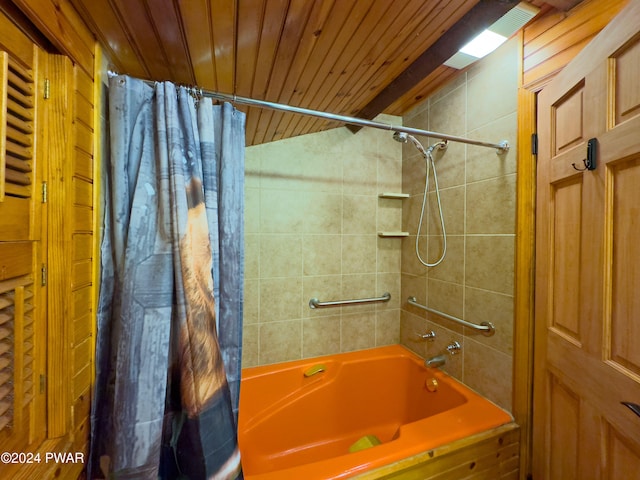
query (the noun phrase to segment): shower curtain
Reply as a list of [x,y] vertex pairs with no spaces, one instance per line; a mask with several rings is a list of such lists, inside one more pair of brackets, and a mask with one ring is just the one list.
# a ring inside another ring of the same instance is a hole
[[229,104],[213,106],[210,99],[194,99],[186,89],[167,82],[150,85],[124,75],[109,79],[110,165],[103,175],[104,216],[101,252],[102,265],[96,358],[96,386],[92,411],[91,459],[88,478],[175,479],[242,479],[236,429],[240,374],[243,281],[244,115]]

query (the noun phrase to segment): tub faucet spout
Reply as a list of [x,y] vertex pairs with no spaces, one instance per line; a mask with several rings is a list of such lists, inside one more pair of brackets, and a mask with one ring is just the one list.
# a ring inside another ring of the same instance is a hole
[[425,360],[425,366],[428,368],[436,368],[440,367],[444,365],[446,361],[446,359],[445,355],[439,355]]

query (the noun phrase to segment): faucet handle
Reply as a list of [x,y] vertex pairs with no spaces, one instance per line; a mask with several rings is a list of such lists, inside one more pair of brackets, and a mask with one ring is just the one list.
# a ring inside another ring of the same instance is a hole
[[462,349],[461,345],[458,341],[452,340],[446,348],[450,355],[456,355]]
[[420,338],[424,340],[430,341],[434,341],[436,337],[436,333],[432,330],[430,330],[423,334],[419,333],[416,332],[415,335]]

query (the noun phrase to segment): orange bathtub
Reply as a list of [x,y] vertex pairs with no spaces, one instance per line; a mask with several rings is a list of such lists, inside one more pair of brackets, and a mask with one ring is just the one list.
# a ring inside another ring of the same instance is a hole
[[[468,436],[511,422],[512,416],[440,371],[424,367],[422,359],[400,345],[395,345],[348,353],[245,369],[242,373],[239,416],[239,440],[244,474],[246,480],[283,480],[342,479],[394,462]],[[308,377],[303,374],[319,364],[324,370]],[[357,442],[357,446],[366,448],[350,453],[350,448]]]

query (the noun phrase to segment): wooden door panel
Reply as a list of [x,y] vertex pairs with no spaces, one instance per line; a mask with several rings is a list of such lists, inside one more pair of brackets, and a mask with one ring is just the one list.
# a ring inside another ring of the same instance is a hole
[[580,81],[576,86],[571,89],[553,105],[551,116],[552,120],[552,138],[554,155],[558,155],[579,144],[585,141],[584,134],[583,116],[584,104],[584,81]]
[[23,220],[30,217],[31,205],[28,199],[5,196],[4,200],[0,202],[0,241],[12,241],[30,238],[30,223]]
[[605,424],[606,452],[605,458],[606,466],[606,478],[618,480],[636,480],[640,471],[640,445],[622,433],[611,424]]
[[578,466],[579,438],[580,397],[553,375],[549,374],[548,382],[549,402],[549,460],[545,477],[551,480],[573,478]]
[[[619,402],[626,401],[640,403],[640,384],[621,370],[613,367],[611,363],[598,358],[566,341],[564,337],[551,333],[547,339],[547,366],[546,370],[559,379],[581,398],[587,399],[589,403],[600,411],[600,416],[617,425],[626,425],[628,429],[632,427],[640,433],[640,418]],[[634,431],[633,435],[640,441],[640,435]]]
[[565,153],[554,158],[552,162],[549,166],[550,181],[554,183],[558,183],[580,175],[573,166],[574,164],[579,168],[584,168],[584,164],[583,162],[586,158],[586,142],[584,142]]
[[576,176],[553,186],[552,201],[552,217],[551,221],[553,234],[552,267],[552,282],[551,289],[553,297],[551,300],[553,311],[550,318],[549,327],[579,346],[581,345],[580,332],[580,307],[579,302],[581,286],[580,264],[581,258],[581,244],[572,240],[580,236],[582,217],[582,184],[580,176]]
[[23,275],[27,275],[32,273],[32,250],[33,246],[31,242],[14,242],[10,243],[0,243],[0,280],[4,280]]
[[[610,313],[605,323],[605,329],[610,334],[606,336],[608,358],[629,374],[640,376],[640,296],[637,289],[640,284],[640,270],[637,265],[640,258],[640,157],[633,157],[616,163],[611,169],[609,186],[611,201],[608,206],[611,223],[609,234],[612,247],[611,254],[611,275],[609,295]],[[635,264],[636,268],[629,267]],[[635,400],[640,402],[640,398]]]
[[640,90],[638,87],[638,78],[640,78],[640,36],[636,36],[611,57],[613,76],[613,100],[612,104],[615,110],[615,126],[621,123],[640,114]]

